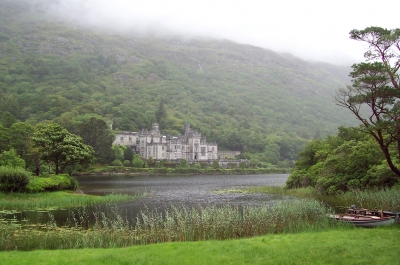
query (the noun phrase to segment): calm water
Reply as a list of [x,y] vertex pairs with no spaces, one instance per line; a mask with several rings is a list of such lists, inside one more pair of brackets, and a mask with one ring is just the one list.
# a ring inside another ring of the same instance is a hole
[[[147,196],[133,201],[117,203],[114,207],[125,220],[135,220],[138,213],[143,210],[162,212],[169,207],[174,206],[178,207],[183,206],[195,207],[201,205],[228,205],[237,206],[250,205],[271,204],[284,198],[280,195],[260,194],[230,193],[216,193],[219,191],[259,186],[283,186],[288,178],[289,174],[269,174],[267,175],[249,175],[205,176],[201,175],[197,176],[124,176],[116,175],[76,177],[79,183],[79,187],[85,194],[100,195],[104,195],[112,193],[138,195],[146,193]],[[10,216],[7,218],[16,218],[20,220],[26,219],[34,223],[44,223],[54,220],[60,225],[65,225],[74,218],[79,219],[83,212],[87,213],[88,218],[93,224],[94,218],[93,213],[104,212],[111,215],[110,208],[103,205],[98,206],[73,209],[66,209],[51,211],[51,216],[48,211],[43,212],[33,211],[24,211],[16,216]]]
[[78,177],[79,187],[85,194],[104,195],[109,193],[132,194],[140,194],[147,193],[148,197],[139,199],[133,202],[123,203],[121,207],[133,207],[139,209],[144,206],[151,208],[162,208],[166,205],[200,205],[211,204],[215,205],[226,204],[258,204],[276,200],[282,196],[263,194],[225,193],[221,194],[215,193],[217,191],[259,186],[283,186],[288,178],[289,174],[270,174],[266,175],[248,175],[206,176],[201,175],[197,176],[96,176]]

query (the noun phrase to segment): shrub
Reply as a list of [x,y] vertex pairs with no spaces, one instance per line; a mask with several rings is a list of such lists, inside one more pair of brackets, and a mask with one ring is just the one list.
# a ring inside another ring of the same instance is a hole
[[121,172],[125,171],[125,166],[124,168],[121,164],[121,166],[106,166],[100,171],[103,172]]
[[127,167],[131,166],[131,162],[128,160],[124,160],[123,162],[123,166]]
[[123,166],[122,162],[120,160],[116,159],[111,163],[113,167],[114,166]]
[[207,162],[200,162],[201,168],[206,168],[210,166],[211,165]]
[[166,161],[168,162],[163,162],[163,166],[167,168],[176,168],[178,164],[177,162],[171,161]]
[[6,193],[13,192],[23,191],[25,189],[29,182],[29,177],[30,175],[25,169],[21,168],[17,168],[6,166],[0,166],[0,190],[6,192]]
[[173,168],[173,173],[178,174],[187,174],[191,172],[191,169],[189,168],[175,168],[174,170]]
[[163,168],[159,168],[155,170],[155,173],[166,174],[169,172],[168,168],[162,167]]
[[132,166],[136,168],[143,168],[144,164],[144,162],[139,154],[135,154],[132,162]]
[[192,165],[192,168],[197,169],[201,169],[201,164],[199,163],[194,163],[196,164]]
[[154,167],[156,163],[151,155],[147,161],[148,167]]
[[67,189],[71,190],[75,190],[74,191],[78,188],[78,181],[72,177],[69,177],[70,183],[70,184],[67,188]]
[[34,193],[48,191],[71,190],[75,190],[77,187],[77,181],[67,175],[52,175],[54,176],[46,177],[31,177],[30,181],[26,188],[26,191],[30,193]]

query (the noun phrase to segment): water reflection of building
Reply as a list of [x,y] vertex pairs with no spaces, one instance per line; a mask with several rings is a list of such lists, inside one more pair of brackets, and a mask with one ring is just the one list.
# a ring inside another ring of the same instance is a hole
[[191,129],[189,123],[185,123],[185,131],[184,135],[173,136],[168,134],[166,135],[162,135],[159,129],[159,125],[154,123],[151,130],[142,130],[139,132],[121,132],[116,134],[116,138],[113,144],[115,145],[119,144],[131,147],[135,152],[140,154],[145,160],[151,157],[155,160],[173,160],[184,159],[188,161],[206,161],[218,159],[218,143],[207,143],[206,138],[202,137],[200,133]]

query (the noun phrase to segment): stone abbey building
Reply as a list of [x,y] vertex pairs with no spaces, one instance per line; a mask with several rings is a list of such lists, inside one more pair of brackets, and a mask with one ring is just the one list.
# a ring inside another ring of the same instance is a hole
[[184,159],[188,161],[203,161],[218,160],[218,147],[217,143],[207,143],[205,137],[202,137],[200,133],[191,129],[189,123],[185,123],[185,134],[176,136],[166,135],[161,134],[158,123],[154,123],[151,130],[142,130],[139,132],[121,132],[116,134],[116,138],[113,144],[116,145],[123,145],[128,146],[145,159],[149,159],[151,157],[155,160],[175,160]]

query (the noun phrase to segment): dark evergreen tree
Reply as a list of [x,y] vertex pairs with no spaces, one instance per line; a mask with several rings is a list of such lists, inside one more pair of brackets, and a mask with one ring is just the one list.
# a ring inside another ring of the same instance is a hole
[[113,153],[111,147],[113,142],[115,138],[114,134],[103,119],[95,117],[88,118],[84,118],[77,123],[72,131],[83,138],[84,143],[91,146],[95,152],[95,156],[99,162],[104,163],[111,162],[113,159]]
[[159,124],[161,129],[162,128],[165,126],[165,121],[167,117],[167,113],[165,108],[163,100],[160,100],[160,102],[157,110],[155,114],[156,118],[156,120]]
[[134,154],[133,150],[129,147],[127,147],[124,151],[124,160],[128,160],[128,161],[132,162]]
[[[398,70],[400,69],[400,29],[389,30],[378,27],[370,27],[363,30],[352,30],[350,33],[350,38],[355,40],[362,41],[368,44],[369,48],[364,55],[368,61],[352,65],[353,71],[349,74],[352,78],[353,85],[339,90],[334,99],[336,104],[342,107],[349,109],[362,124],[362,131],[370,135],[379,145],[391,170],[400,178],[400,169],[398,165],[400,154],[400,106],[399,102],[400,94],[400,86]],[[397,154],[393,155],[393,149],[395,146],[397,150]],[[369,113],[364,110],[368,109]]]

